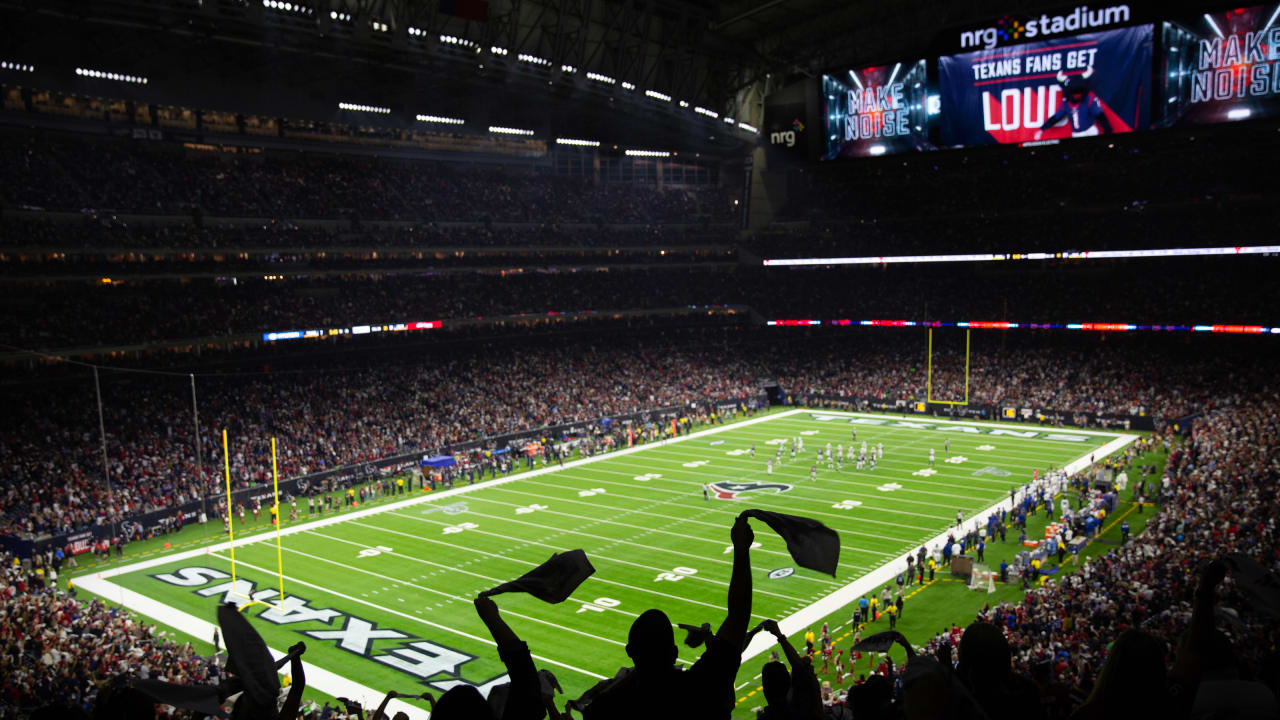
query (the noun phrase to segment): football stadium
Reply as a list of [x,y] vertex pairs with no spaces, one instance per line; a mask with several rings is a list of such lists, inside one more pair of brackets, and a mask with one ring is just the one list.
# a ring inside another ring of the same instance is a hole
[[1187,0],[1058,6],[1012,0],[875,2],[823,0],[0,0],[0,547],[0,719],[559,720],[1065,720],[1280,717],[1280,409],[1275,178],[1267,158],[1280,157],[1280,3],[1240,7]]

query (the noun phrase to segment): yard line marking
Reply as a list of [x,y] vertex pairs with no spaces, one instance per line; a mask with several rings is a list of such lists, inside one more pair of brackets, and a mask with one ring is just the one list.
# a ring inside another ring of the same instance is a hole
[[[427,587],[379,573],[307,553],[293,548],[283,548],[288,552],[331,564],[404,586],[413,588],[444,596],[454,600],[467,603],[472,602],[468,598]],[[596,635],[510,610],[504,610],[505,614],[531,621],[621,647],[625,647],[625,643]],[[585,602],[579,600],[575,602]],[[359,543],[350,543],[355,545]]]
[[[286,575],[284,577],[291,582],[351,601],[435,628],[495,647],[497,643],[490,638],[485,638],[439,624],[414,615],[389,608],[339,592],[329,588]],[[604,676],[564,663],[533,654],[533,658],[594,678],[605,680]],[[237,558],[237,564],[268,574],[277,574],[272,571],[256,566]],[[212,551],[210,555],[230,562],[229,557]]]
[[[624,514],[643,514],[670,520],[678,519],[681,523],[703,525],[715,528],[722,531],[725,525],[705,522],[689,518],[673,518],[669,515],[665,515],[638,510],[628,510],[611,505],[610,509],[616,509],[621,511],[625,511]],[[842,544],[842,549],[847,549],[855,551],[888,556],[893,554],[863,548],[859,548]],[[567,502],[588,505],[594,507],[599,507],[601,505],[564,498],[553,498],[557,502]],[[491,498],[476,498],[484,501],[514,507],[520,507],[515,503],[510,503],[494,500]],[[728,514],[736,517],[740,512],[730,512],[724,511],[714,508],[706,508],[705,512],[714,512],[722,514]],[[580,516],[569,513],[565,513],[556,511],[546,510],[542,512],[549,514],[554,514],[567,516],[576,518]],[[845,531],[845,534],[858,535],[864,535],[884,539],[883,535],[874,535],[867,533],[861,533],[850,531]],[[790,557],[789,553],[778,551],[769,550],[764,552]],[[537,495],[530,493],[522,493],[519,491],[507,490],[510,492],[516,492],[522,494],[534,495],[545,500],[548,497],[544,495]],[[633,498],[629,496],[615,495],[615,497],[627,499],[633,499],[643,502],[642,498]],[[727,561],[711,559],[714,562],[718,562],[728,565],[732,565],[732,563]],[[603,520],[600,520],[596,522],[611,524],[619,524]],[[710,540],[721,545],[726,545],[723,541]],[[675,551],[668,551],[674,554],[689,555],[685,553],[678,553]],[[843,519],[848,519],[849,516],[834,516]],[[633,527],[635,526],[623,525],[626,527]],[[926,530],[932,530],[931,527]]]
[[[563,530],[561,532],[569,532],[599,539],[606,539],[613,543],[618,543],[635,546],[649,551],[649,546],[631,541],[612,538],[603,538],[579,531]],[[753,592],[789,600],[793,599],[795,595],[780,594],[756,588]],[[558,528],[525,521],[512,521],[548,530],[560,530]],[[500,517],[477,512],[473,510],[467,514],[498,520],[506,520]],[[704,577],[707,581],[728,586],[726,582]],[[664,569],[655,567],[650,569],[660,572],[665,572]],[[598,557],[609,559],[605,556],[592,553],[592,557]],[[830,586],[835,583],[823,583]],[[689,577],[698,578],[697,574]],[[763,549],[755,548],[756,552]],[[644,590],[641,588],[633,588],[637,590]]]
[[[688,602],[718,609],[724,609],[720,606],[689,598],[683,598],[658,591],[629,585],[622,583],[599,578],[603,582],[680,601]],[[619,564],[637,567],[653,572],[665,572],[670,569],[654,567],[602,555],[593,552],[590,558],[614,562]],[[716,580],[695,574],[686,577],[728,588],[729,582]],[[448,525],[446,523],[439,523],[426,518],[419,518],[399,513],[390,514],[425,523]],[[540,542],[529,540],[528,544],[546,547],[558,552],[564,552],[566,549]],[[472,529],[467,532],[503,538],[508,538],[499,534],[476,529]],[[763,620],[768,618],[764,616],[753,614],[752,616]]]

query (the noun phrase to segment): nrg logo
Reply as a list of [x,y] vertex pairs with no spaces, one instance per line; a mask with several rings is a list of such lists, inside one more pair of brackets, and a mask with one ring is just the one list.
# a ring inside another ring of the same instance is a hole
[[775,145],[784,144],[788,147],[794,147],[797,134],[803,131],[805,128],[804,124],[798,119],[793,119],[791,130],[770,132],[770,143]]

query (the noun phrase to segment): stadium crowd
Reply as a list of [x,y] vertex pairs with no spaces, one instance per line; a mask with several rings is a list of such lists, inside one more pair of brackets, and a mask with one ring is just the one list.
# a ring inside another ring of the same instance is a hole
[[192,426],[191,388],[186,377],[137,376],[102,385],[111,472],[110,493],[102,471],[102,448],[96,436],[96,410],[85,390],[92,392],[92,377],[79,384],[13,395],[0,446],[0,465],[9,470],[0,482],[0,533],[69,531],[192,500],[218,487],[222,462],[220,429],[227,428],[232,439],[231,471],[237,488],[270,481],[270,451],[255,438],[278,437],[280,475],[290,477],[413,450],[431,450],[466,441],[555,424],[586,421],[659,407],[734,400],[757,395],[751,366],[708,349],[648,348],[638,345],[608,348],[579,344],[567,355],[563,349],[523,349],[518,355],[498,346],[467,353],[443,351],[415,359],[297,371],[202,377],[198,380],[203,469],[198,469],[191,434],[182,430]]
[[[1195,421],[1187,444],[1170,455],[1157,516],[1141,535],[1028,592],[1023,600],[984,609],[968,627],[953,626],[915,649],[908,637],[877,634],[878,647],[853,645],[876,654],[900,642],[909,657],[901,668],[885,660],[844,687],[820,685],[811,652],[798,651],[772,620],[746,631],[751,610],[750,549],[755,533],[742,517],[729,533],[735,555],[724,620],[716,631],[688,627],[706,649],[691,669],[675,669],[675,631],[665,613],[650,609],[637,617],[627,637],[626,652],[633,664],[560,710],[553,695],[540,690],[530,649],[504,621],[492,600],[478,599],[475,606],[494,638],[512,683],[502,708],[494,709],[470,686],[455,687],[435,702],[434,718],[568,718],[576,709],[585,718],[727,718],[737,704],[734,686],[742,651],[758,631],[773,634],[781,650],[761,665],[764,704],[758,717],[815,720],[899,720],[904,718],[1013,719],[1118,718],[1143,713],[1172,718],[1275,717],[1279,710],[1275,669],[1278,602],[1273,584],[1280,555],[1275,521],[1280,505],[1270,488],[1280,470],[1280,397],[1268,394],[1259,403],[1213,411]],[[222,672],[218,664],[95,601],[84,605],[47,587],[43,568],[20,568],[2,556],[6,586],[0,634],[9,671],[0,682],[9,715],[52,701],[61,708],[89,709],[97,692],[118,674],[198,682]]]
[[594,184],[585,179],[543,174],[461,169],[445,163],[323,154],[269,153],[245,158],[186,153],[180,147],[136,145],[128,141],[90,141],[68,136],[42,136],[0,133],[0,172],[5,172],[1,200],[7,206],[51,210],[162,214],[199,212],[210,217],[295,218],[356,217],[366,219],[433,221],[489,221],[535,223],[688,223],[731,220],[736,210],[731,194],[712,186],[680,187],[664,191],[652,186],[625,184]]

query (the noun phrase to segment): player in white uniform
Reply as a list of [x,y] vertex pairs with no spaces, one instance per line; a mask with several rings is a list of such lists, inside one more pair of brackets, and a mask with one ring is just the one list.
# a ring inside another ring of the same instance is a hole
[[883,442],[877,444],[877,454],[879,460],[883,460]]
[[772,460],[767,460],[766,463],[767,463],[766,468],[767,466],[767,474],[772,474],[773,470],[773,464]]
[[934,467],[935,461],[935,450],[930,448],[929,455],[929,465]]

